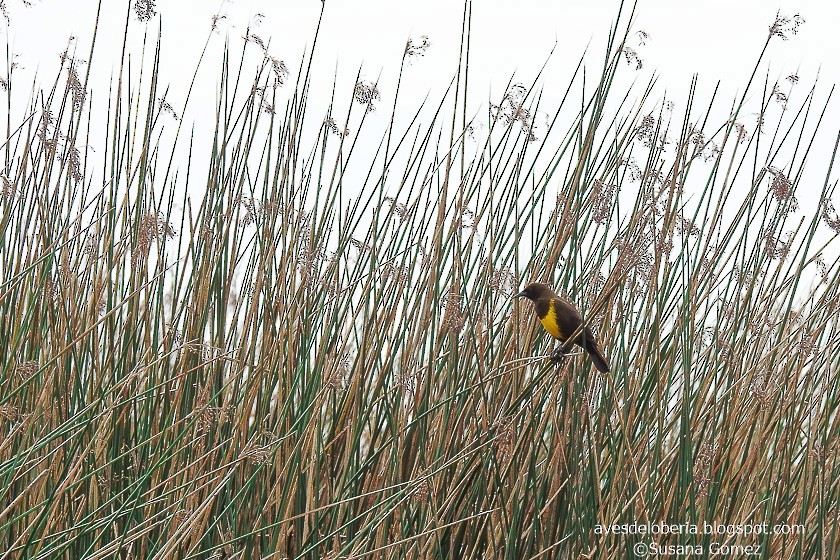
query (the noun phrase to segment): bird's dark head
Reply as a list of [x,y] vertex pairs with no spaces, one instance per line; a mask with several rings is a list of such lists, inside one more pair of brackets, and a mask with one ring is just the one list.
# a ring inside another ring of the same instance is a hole
[[550,296],[552,293],[551,289],[545,284],[541,283],[531,283],[513,297],[524,297],[532,301],[539,299],[544,296]]

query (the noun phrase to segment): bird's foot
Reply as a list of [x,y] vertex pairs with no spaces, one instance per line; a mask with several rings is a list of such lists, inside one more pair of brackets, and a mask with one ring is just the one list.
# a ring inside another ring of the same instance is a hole
[[560,347],[555,348],[550,355],[549,359],[553,364],[558,365],[562,364],[565,360],[567,356],[567,352],[565,352],[562,346],[558,346]]

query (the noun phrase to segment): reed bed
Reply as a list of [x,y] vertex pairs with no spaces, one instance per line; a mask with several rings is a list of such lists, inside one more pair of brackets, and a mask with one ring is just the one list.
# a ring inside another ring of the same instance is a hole
[[[106,95],[91,95],[84,64],[70,51],[51,90],[33,93],[26,114],[7,114],[0,222],[0,559],[154,558],[630,558],[649,535],[604,533],[599,527],[618,524],[789,524],[791,535],[656,535],[661,546],[720,543],[761,546],[761,558],[836,558],[839,550],[838,281],[834,154],[811,150],[831,98],[801,84],[761,80],[767,45],[797,30],[799,19],[778,17],[738,100],[696,99],[696,83],[681,103],[653,98],[654,82],[616,91],[616,75],[633,71],[631,9],[619,14],[599,66],[573,62],[560,106],[541,107],[538,87],[511,83],[477,120],[467,113],[470,19],[466,3],[459,71],[450,88],[427,113],[400,104],[400,91],[381,92],[377,83],[359,81],[351,92],[336,89],[327,115],[309,110],[312,58],[290,71],[256,36],[230,45],[221,64],[213,138],[193,137],[157,81],[159,40],[146,42],[153,70],[137,75],[124,62]],[[579,306],[612,363],[612,373],[599,375],[584,356],[572,355],[558,368],[546,359],[552,346],[527,303],[510,297],[528,281],[547,281]],[[365,125],[371,110],[392,112],[385,134],[372,137]],[[256,48],[264,51],[263,67],[250,76],[242,52]],[[404,61],[423,54],[427,39],[408,41]],[[91,127],[92,113],[106,110],[107,128]],[[538,136],[533,118],[542,111],[551,118]],[[378,146],[370,160],[356,160],[366,144]],[[3,82],[9,96],[16,86],[11,68]],[[760,118],[744,118],[748,95]],[[187,146],[188,158],[175,158],[176,146]],[[85,147],[102,146],[95,159]]]

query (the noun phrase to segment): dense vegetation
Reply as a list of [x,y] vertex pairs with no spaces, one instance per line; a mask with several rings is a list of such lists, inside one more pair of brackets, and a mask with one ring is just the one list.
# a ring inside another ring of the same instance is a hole
[[[629,558],[642,536],[599,534],[599,523],[786,523],[804,527],[800,534],[730,538],[733,544],[760,544],[765,558],[837,558],[840,481],[838,395],[838,217],[831,204],[834,155],[810,150],[829,101],[790,78],[777,84],[759,79],[767,45],[723,122],[714,122],[720,99],[653,99],[654,84],[616,92],[616,74],[635,71],[628,13],[613,28],[600,67],[572,63],[561,106],[542,108],[537,87],[512,83],[476,122],[466,110],[470,20],[465,16],[459,73],[427,119],[400,104],[400,91],[380,92],[377,84],[359,81],[352,91],[336,91],[329,115],[308,111],[311,59],[294,76],[256,34],[230,46],[221,65],[213,138],[192,137],[152,71],[130,74],[124,61],[108,95],[90,95],[85,66],[69,51],[52,89],[32,94],[27,114],[7,114],[0,214],[0,558]],[[531,280],[547,281],[580,307],[612,363],[612,373],[599,376],[585,356],[572,355],[558,368],[547,361],[552,342],[539,327],[528,302],[509,297]],[[820,199],[816,213],[796,203],[806,162],[823,180],[807,184],[807,197]],[[367,133],[366,116],[391,109],[390,125],[380,138]],[[800,19],[779,17],[769,30],[767,44],[795,31]],[[264,49],[264,64],[252,77],[237,49]],[[657,538],[662,544],[710,543],[713,536]],[[404,61],[423,55],[428,40],[408,41]],[[356,161],[362,145],[378,145],[372,161]],[[93,113],[107,111],[107,129],[91,126]],[[7,96],[16,90],[11,67],[3,81]],[[548,125],[537,135],[534,116],[546,113]],[[760,117],[743,118],[748,95]],[[175,159],[176,146],[188,146],[189,158]],[[84,146],[102,146],[94,158]]]

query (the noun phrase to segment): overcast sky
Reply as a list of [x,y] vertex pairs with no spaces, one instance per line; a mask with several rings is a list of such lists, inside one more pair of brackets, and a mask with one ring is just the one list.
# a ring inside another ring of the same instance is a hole
[[[753,62],[778,9],[785,15],[801,14],[807,21],[798,37],[775,44],[770,57],[780,73],[800,67],[803,75],[814,73],[820,65],[829,82],[837,76],[840,57],[840,8],[832,1],[702,0],[678,3],[672,0],[641,0],[634,27],[649,33],[650,39],[640,52],[647,68],[656,69],[664,83],[675,85],[687,82],[695,72],[707,81],[721,80],[727,85],[740,84]],[[472,56],[476,75],[504,83],[513,71],[528,77],[542,64],[556,40],[561,56],[554,57],[553,64],[561,69],[591,42],[591,48],[599,51],[618,6],[618,1],[477,0],[473,4]],[[354,68],[362,64],[374,75],[398,62],[407,36],[428,35],[433,46],[427,60],[437,69],[442,82],[446,82],[454,66],[460,32],[462,3],[456,0],[429,0],[421,2],[400,2],[392,0],[328,0],[319,48],[320,62],[331,69],[336,62],[343,68]],[[293,62],[311,39],[321,6],[320,0],[268,1],[157,0],[156,7],[162,25],[166,68],[175,71],[193,68],[216,12],[228,16],[219,26],[221,40],[225,34],[239,38],[258,12],[265,15],[256,31],[271,42],[274,55]],[[28,9],[18,0],[6,0],[12,26],[7,30],[14,51],[28,68],[54,66],[69,35],[76,35],[86,49],[97,9],[97,0],[37,0]],[[119,54],[127,6],[136,0],[107,0],[101,9],[99,58]],[[147,26],[132,18],[129,31],[138,39]],[[156,30],[159,20],[155,17],[148,26]]]
[[[778,11],[787,16],[798,14],[806,20],[796,37],[773,41],[761,68],[761,82],[766,71],[772,83],[796,72],[807,89],[819,73],[823,101],[840,74],[840,8],[832,1],[702,0],[640,0],[632,29],[648,33],[646,44],[633,43],[644,64],[642,70],[626,69],[625,80],[657,78],[658,94],[683,103],[692,75],[700,74],[699,98],[705,101],[720,80],[720,94],[727,106],[742,91]],[[322,5],[321,0],[239,0],[220,2],[205,0],[156,0],[157,15],[144,24],[130,8],[136,0],[106,0],[102,5],[90,87],[94,100],[107,98],[111,73],[118,67],[127,13],[131,61],[139,60],[144,33],[155,35],[162,26],[161,88],[172,87],[167,99],[181,113],[187,88],[208,36],[211,44],[198,77],[197,90],[186,116],[191,125],[211,120],[222,50],[227,39],[235,53],[242,49],[242,37],[248,27],[266,42],[271,55],[286,62],[293,72],[311,43]],[[335,72],[350,91],[358,69],[370,81],[379,79],[384,105],[390,103],[406,39],[426,35],[432,44],[425,57],[413,64],[404,82],[409,105],[420,103],[427,94],[437,102],[456,71],[463,5],[459,0],[396,1],[392,0],[327,0],[315,61],[314,96],[329,97]],[[562,93],[581,54],[586,50],[594,71],[598,71],[609,27],[617,13],[619,1],[474,0],[470,68],[470,98],[476,111],[491,98],[498,100],[510,78],[530,85],[540,67],[549,59],[541,85],[548,105]],[[87,58],[98,6],[97,0],[37,0],[28,8],[19,0],[5,0],[10,23],[5,31],[20,66],[16,82],[50,88],[69,36],[75,36],[78,57]],[[826,160],[840,122],[837,110],[828,114],[821,154]],[[213,14],[225,15],[211,34]],[[377,112],[377,118],[387,120],[388,110]]]

